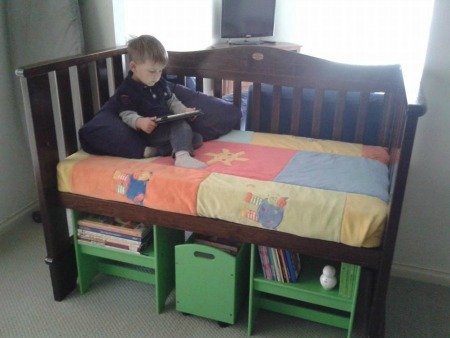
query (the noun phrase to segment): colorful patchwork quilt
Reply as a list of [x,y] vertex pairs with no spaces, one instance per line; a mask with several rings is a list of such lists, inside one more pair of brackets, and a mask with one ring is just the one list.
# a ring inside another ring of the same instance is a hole
[[137,204],[151,208],[185,214],[220,219],[242,224],[289,233],[300,236],[337,242],[358,247],[379,247],[388,212],[389,192],[388,168],[389,156],[385,148],[365,145],[274,134],[239,131],[233,131],[219,139],[206,142],[195,154],[196,158],[208,164],[206,169],[188,169],[175,167],[172,157],[158,157],[138,160],[115,157],[90,155],[80,150],[58,164],[58,183],[60,191],[103,199]]

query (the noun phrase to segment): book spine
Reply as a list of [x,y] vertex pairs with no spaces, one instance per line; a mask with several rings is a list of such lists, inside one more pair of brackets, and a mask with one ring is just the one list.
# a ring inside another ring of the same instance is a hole
[[274,259],[271,247],[267,247],[268,256],[270,264],[270,268],[272,273],[272,279],[273,281],[277,281],[278,279],[276,270],[275,265]]
[[111,231],[116,233],[120,233],[126,235],[138,237],[141,237],[150,230],[143,227],[135,228],[136,229],[131,228],[127,228],[119,225],[110,224],[92,220],[86,219],[81,219],[78,221],[78,225],[92,228],[101,229],[107,231]]
[[264,256],[264,250],[263,246],[258,246],[258,249],[261,266],[263,274],[265,279],[270,279],[268,273],[267,269],[266,268]]
[[277,281],[280,282],[284,281],[283,280],[281,271],[280,266],[280,264],[276,248],[271,248],[271,252],[273,257],[274,265],[277,277]]
[[284,255],[287,266],[288,273],[289,277],[289,282],[293,283],[296,281],[295,278],[295,273],[291,255],[292,255],[291,251],[287,250],[284,250]]
[[106,242],[100,242],[98,241],[81,238],[77,240],[81,244],[87,244],[105,248],[122,251],[123,252],[128,252],[138,254],[140,254],[140,249],[142,248],[135,248],[130,246],[122,245],[116,243]]
[[81,238],[78,240],[85,243],[87,242],[96,244],[101,246],[108,247],[112,247],[129,251],[139,252],[143,247],[142,245],[136,245],[126,244],[108,241],[106,240],[102,240],[91,238]]
[[293,262],[295,273],[295,280],[297,281],[300,274],[301,268],[301,259],[299,254],[297,253],[291,252],[291,255]]
[[262,261],[263,272],[265,276],[265,278],[269,280],[273,280],[272,270],[270,264],[270,262],[268,254],[268,248],[265,246],[258,246],[260,253],[261,263]]
[[286,250],[281,249],[277,249],[277,251],[280,263],[280,266],[284,283],[288,283],[289,281],[289,275],[287,271],[287,263],[284,257],[284,252],[282,252]]
[[124,238],[116,236],[113,236],[93,231],[83,229],[79,228],[77,232],[77,234],[79,238],[83,238],[96,239],[105,241],[107,240],[112,242],[130,245],[141,245],[142,241],[140,240],[138,241]]
[[268,278],[270,280],[274,280],[274,275],[273,277],[272,270],[270,264],[269,256],[268,252],[268,248],[267,246],[263,246],[263,257],[265,265],[265,269],[267,270]]
[[97,228],[84,225],[79,225],[79,227],[77,228],[84,230],[93,232],[105,235],[113,236],[135,241],[139,241],[139,242],[143,241],[145,237],[139,236],[133,236],[114,231]]

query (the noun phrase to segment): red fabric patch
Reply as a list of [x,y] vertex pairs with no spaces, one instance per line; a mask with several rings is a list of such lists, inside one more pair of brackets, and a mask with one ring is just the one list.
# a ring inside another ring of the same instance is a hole
[[[220,141],[208,141],[200,148],[195,151],[195,158],[208,164],[207,171],[233,175],[262,180],[273,180],[293,156],[297,152],[293,150],[248,144],[224,142]],[[163,157],[154,161],[154,163],[167,164],[169,165],[174,163],[173,159],[169,157]],[[264,167],[264,171],[260,170]]]

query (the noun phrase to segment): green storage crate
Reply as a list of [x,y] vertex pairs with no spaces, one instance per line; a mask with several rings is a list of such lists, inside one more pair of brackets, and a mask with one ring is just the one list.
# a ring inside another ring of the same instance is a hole
[[188,243],[175,246],[175,272],[176,294],[176,309],[182,313],[195,315],[218,321],[221,324],[234,324],[243,301],[248,298],[248,279],[249,245],[243,243],[236,256],[230,254],[220,249],[201,244]]
[[343,262],[338,274],[340,279],[339,285],[331,290],[324,290],[320,284],[319,280],[323,267],[332,262],[302,255],[302,267],[298,281],[294,283],[283,283],[265,279],[261,270],[257,246],[252,244],[251,248],[248,325],[248,336],[252,335],[256,315],[259,309],[263,309],[313,321],[345,329],[347,330],[347,337],[351,337],[356,307],[361,267]]
[[72,217],[76,260],[78,273],[78,286],[81,294],[87,293],[95,277],[99,274],[105,274],[155,285],[155,289],[156,307],[157,313],[161,313],[164,309],[167,298],[173,289],[175,284],[174,269],[174,246],[184,242],[184,232],[179,230],[164,228],[153,224],[153,237],[152,242],[141,254],[131,253],[124,251],[120,251],[105,247],[81,243],[77,240],[77,221],[81,214],[73,210]]

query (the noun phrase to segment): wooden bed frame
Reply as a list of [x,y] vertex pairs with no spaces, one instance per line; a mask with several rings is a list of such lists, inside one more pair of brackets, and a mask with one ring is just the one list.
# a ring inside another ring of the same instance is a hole
[[[123,80],[126,62],[126,48],[120,48],[36,64],[19,69],[15,72],[20,78],[26,115],[26,120],[47,250],[46,262],[49,266],[55,301],[60,301],[75,288],[77,277],[73,242],[67,227],[66,208],[148,222],[162,226],[213,235],[256,244],[287,248],[312,256],[361,265],[369,283],[361,289],[360,298],[364,297],[366,312],[364,329],[370,337],[384,336],[385,301],[413,143],[418,118],[425,113],[425,106],[407,102],[400,66],[356,66],[335,63],[292,52],[259,46],[241,46],[220,49],[189,52],[169,52],[169,62],[166,72],[181,79],[187,76],[195,76],[198,91],[203,91],[203,79],[211,79],[214,96],[221,97],[222,80],[233,80],[233,103],[240,106],[242,82],[253,82],[253,88],[250,130],[259,131],[261,83],[274,84],[270,132],[277,133],[279,129],[281,86],[294,87],[294,98],[292,103],[291,134],[318,138],[324,123],[321,118],[324,92],[329,89],[337,92],[334,119],[331,123],[332,139],[343,140],[344,119],[354,119],[354,130],[351,142],[361,143],[364,138],[370,93],[384,93],[383,108],[377,119],[379,127],[375,144],[388,147],[392,161],[390,168],[391,187],[390,192],[390,211],[381,246],[374,249],[359,248],[322,240],[303,238],[284,233],[218,220],[166,212],[135,205],[58,192],[57,186],[56,165],[62,159],[78,150],[77,131],[84,122],[88,121],[113,92],[115,87]],[[301,103],[302,88],[315,88],[314,110],[311,124],[306,133],[298,128],[302,118]],[[360,92],[359,109],[356,116],[346,116],[344,95],[350,92]]]

